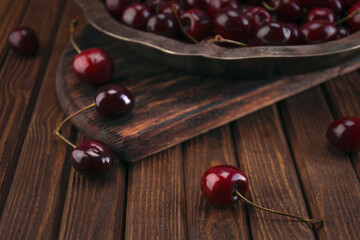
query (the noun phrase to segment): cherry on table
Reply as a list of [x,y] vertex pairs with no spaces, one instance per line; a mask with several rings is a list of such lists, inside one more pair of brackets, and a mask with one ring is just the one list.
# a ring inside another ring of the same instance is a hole
[[330,124],[328,128],[326,133],[328,141],[336,148],[345,152],[355,152],[360,150],[360,117],[352,116],[347,116],[334,121]]
[[134,3],[125,8],[121,17],[121,22],[130,27],[141,30],[145,30],[146,26],[146,24],[151,15],[149,10],[146,6],[146,5],[139,3]]
[[336,18],[335,14],[331,9],[327,8],[323,8],[317,7],[319,8],[313,8],[309,10],[305,18],[305,22],[310,22],[316,20],[324,20],[334,23]]
[[185,12],[180,16],[180,20],[183,27],[186,32],[197,41],[200,41],[205,38],[211,35],[212,31],[212,24],[210,18],[207,13],[199,9],[190,9]]
[[304,43],[309,44],[314,44],[326,42],[336,39],[337,35],[337,30],[336,26],[332,23],[328,21],[322,20],[317,20],[310,22],[306,23],[300,27],[300,37]]
[[80,173],[86,175],[103,175],[107,173],[112,167],[114,163],[113,155],[109,147],[105,144],[97,140],[87,139],[82,142],[72,151],[71,156],[71,162],[73,167]]
[[33,55],[37,52],[39,44],[37,33],[32,29],[30,27],[22,26],[23,27],[14,28],[16,29],[12,30],[8,37],[8,42],[11,48],[17,52],[26,55]]

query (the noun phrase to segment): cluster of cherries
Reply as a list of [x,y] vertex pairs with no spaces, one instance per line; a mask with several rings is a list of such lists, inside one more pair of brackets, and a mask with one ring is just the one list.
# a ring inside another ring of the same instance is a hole
[[235,0],[185,0],[181,2],[174,0],[145,0],[141,3],[130,0],[102,0],[110,13],[120,22],[130,27],[181,40],[197,43],[202,42],[207,43],[212,42],[219,43],[223,46],[247,46],[315,44],[329,41],[344,37],[360,29],[360,0],[245,0],[241,1]]

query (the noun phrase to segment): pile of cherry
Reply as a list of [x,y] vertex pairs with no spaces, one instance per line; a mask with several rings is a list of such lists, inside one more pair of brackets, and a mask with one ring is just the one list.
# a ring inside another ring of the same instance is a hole
[[245,0],[241,1],[235,0],[185,0],[181,2],[174,0],[146,0],[141,3],[130,0],[102,0],[108,10],[116,20],[130,27],[177,39],[195,43],[203,42],[205,43],[214,42],[218,43],[229,42],[220,46],[236,46],[291,45],[322,43],[344,37],[360,29],[360,0]]
[[[109,147],[105,144],[99,141],[92,139],[87,139],[76,146],[61,134],[61,128],[71,118],[91,108],[95,107],[100,118],[117,118],[122,117],[130,113],[134,106],[134,98],[132,94],[126,87],[116,84],[109,84],[113,77],[114,73],[114,62],[111,56],[102,49],[95,47],[87,49],[82,51],[73,39],[73,34],[76,21],[73,21],[70,29],[71,33],[70,40],[74,48],[78,53],[74,59],[72,64],[74,75],[78,80],[90,85],[99,86],[94,102],[69,116],[61,122],[54,132],[58,137],[73,148],[71,156],[71,161],[74,168],[80,173],[86,175],[105,175],[113,166],[114,162],[112,153]],[[235,203],[241,199],[247,203],[259,209],[281,215],[294,218],[307,223],[315,227],[321,225],[323,220],[319,219],[304,218],[262,207],[248,200],[245,196],[249,188],[249,182],[247,176],[239,169],[233,166],[225,165],[213,166],[205,172],[201,180],[201,190],[205,199],[211,203],[217,205],[230,205]],[[334,147],[345,152],[355,152],[360,150],[360,117],[350,116],[338,119],[329,125],[326,135],[328,140]],[[10,33],[8,39],[9,45],[17,52],[27,55],[32,55],[36,53],[39,46],[37,34],[31,28],[25,27],[19,27]],[[262,26],[269,26],[276,23],[270,23]],[[134,5],[130,5],[127,9]],[[284,0],[283,3],[288,2]]]

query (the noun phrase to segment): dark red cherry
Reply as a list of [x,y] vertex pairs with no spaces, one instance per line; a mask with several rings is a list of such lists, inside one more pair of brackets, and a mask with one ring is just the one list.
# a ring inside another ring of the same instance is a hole
[[289,22],[287,23],[282,23],[283,25],[291,30],[290,45],[297,45],[301,44],[301,41],[299,35],[299,27],[298,25],[294,23]]
[[133,3],[133,0],[106,0],[106,7],[109,12],[115,16],[120,17],[123,11],[126,7],[132,3]]
[[173,7],[174,5],[177,11],[177,13],[180,17],[184,12],[184,8],[182,4],[177,1],[172,0],[170,1],[165,2],[161,5],[160,12],[161,13],[169,14],[175,17],[173,9]]
[[146,31],[154,33],[160,35],[174,38],[177,34],[178,30],[176,22],[173,16],[172,15],[160,13],[160,14],[152,16],[148,21],[147,24]]
[[220,10],[217,14],[214,19],[214,25],[216,32],[224,38],[237,41],[243,41],[248,39],[251,35],[252,31],[252,27],[250,22],[247,16],[239,10],[237,9],[227,8]]
[[249,183],[247,178],[245,174],[239,169],[235,167],[228,165],[219,165],[209,168],[203,175],[201,179],[201,190],[204,198],[212,204],[219,205],[231,205],[235,203],[240,200],[239,196],[234,193],[236,189],[241,195],[245,196],[248,191],[249,187]]
[[253,7],[252,5],[248,4],[240,4],[238,9],[243,13],[246,13],[246,11]]
[[[360,14],[359,12],[351,18],[347,20],[348,27],[353,31],[357,31],[360,30]],[[355,11],[360,11],[360,2],[351,7],[349,11],[348,10],[348,15],[352,14]]]
[[87,139],[82,142],[72,151],[71,158],[71,162],[74,168],[80,173],[86,175],[103,175],[107,173],[112,167],[114,163],[113,156],[111,150],[103,143],[99,141],[91,139]]
[[286,45],[290,44],[291,40],[291,30],[283,25],[283,24],[276,22],[272,22],[268,23],[264,23],[263,25],[256,29],[253,36],[256,40],[255,42],[259,43],[261,45]]
[[112,79],[114,71],[114,63],[112,57],[107,53],[103,50],[99,48],[90,48],[83,51],[76,56],[73,61],[73,70],[78,79],[83,82],[90,84],[99,85],[110,82]]
[[339,119],[335,121],[330,124],[327,130],[327,138],[330,143],[336,148],[343,151],[348,152],[355,152],[360,150],[360,117],[352,116],[348,116]]
[[342,12],[344,8],[344,4],[343,0],[301,0],[303,5],[304,6],[308,8],[321,7],[323,7],[328,8],[332,10],[336,13],[340,13]]
[[210,17],[213,18],[214,18],[217,12],[222,9],[227,8],[238,9],[239,7],[239,6],[236,0],[210,0],[209,5],[207,11]]
[[185,3],[185,9],[195,9],[193,8],[199,9],[204,11],[208,11],[207,10],[209,4],[209,1],[207,0],[186,0]]
[[[279,7],[273,12],[278,15],[278,17],[280,21],[288,21],[295,22],[301,19],[303,15],[303,8],[300,0],[281,0]],[[276,6],[280,0],[274,0],[272,1],[272,5]]]
[[130,27],[141,30],[145,30],[146,25],[148,20],[150,17],[150,12],[146,6],[146,5],[139,3],[134,3],[125,8],[121,17],[121,22]]
[[357,3],[359,3],[360,1],[358,0],[343,0],[344,5],[348,7],[349,8],[356,4]]
[[339,26],[341,27],[338,27],[338,30],[337,39],[339,39],[350,35],[350,31],[349,28],[343,26]]
[[96,109],[97,113],[101,116],[109,118],[116,118],[124,116],[130,113],[134,106],[134,98],[131,92],[125,87],[120,85],[114,84],[108,84],[98,89],[97,94],[95,99]]
[[261,7],[252,7],[246,11],[246,14],[250,21],[253,28],[254,29],[255,29],[260,26],[266,22],[270,22],[271,20],[271,16],[269,12],[265,9]]
[[325,20],[334,23],[336,19],[334,12],[330,9],[326,8],[313,8],[309,10],[305,18],[305,22],[310,22],[316,20]]
[[209,16],[203,11],[199,9],[190,9],[180,16],[181,23],[188,34],[198,41],[200,41],[205,38],[211,35],[212,31],[212,24]]
[[32,55],[36,53],[39,45],[39,42],[38,37],[35,31],[28,27],[18,27],[11,32],[8,37],[8,42],[11,48],[17,52],[27,55]]
[[336,39],[337,35],[337,30],[336,26],[332,23],[328,21],[322,20],[317,20],[310,22],[306,23],[300,27],[300,37],[304,43],[309,44],[313,44],[327,42]]

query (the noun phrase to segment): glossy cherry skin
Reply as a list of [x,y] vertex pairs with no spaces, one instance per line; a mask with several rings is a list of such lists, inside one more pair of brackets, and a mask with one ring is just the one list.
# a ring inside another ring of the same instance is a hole
[[331,145],[340,150],[347,152],[355,152],[360,150],[360,117],[352,116],[349,116],[338,119],[330,124],[327,130],[327,138]]
[[114,84],[108,84],[98,89],[97,94],[95,99],[96,109],[97,112],[100,116],[108,118],[115,118],[122,117],[130,113],[134,106],[135,101],[133,96],[131,92],[125,87],[120,85]]
[[331,9],[325,8],[313,8],[309,10],[305,18],[305,22],[310,22],[316,20],[325,20],[334,23],[336,18],[334,13]]
[[99,141],[91,139],[87,139],[82,142],[72,151],[71,156],[71,162],[73,167],[80,173],[84,175],[103,175],[107,173],[112,167],[114,163],[113,155],[109,147],[103,143]]
[[291,40],[291,30],[283,25],[283,24],[276,22],[272,22],[268,23],[264,23],[264,24],[255,30],[253,38],[261,45],[286,45],[290,44]]
[[28,27],[18,27],[11,32],[8,37],[8,42],[11,48],[17,52],[26,55],[33,55],[37,52],[39,44],[38,36],[37,35],[35,31]]
[[[351,18],[347,20],[348,27],[353,31],[357,31],[360,30],[360,13],[358,13]],[[348,14],[350,14],[357,10],[358,11],[360,11],[360,2],[352,6],[348,12]]]
[[246,11],[246,14],[250,21],[253,28],[254,29],[255,29],[267,22],[270,22],[271,20],[271,16],[269,12],[265,9],[261,7],[252,7]]
[[211,18],[214,18],[218,11],[222,9],[227,8],[238,9],[239,7],[239,6],[236,0],[210,0],[209,5],[207,11],[208,13]]
[[299,26],[297,24],[289,22],[290,23],[282,23],[283,25],[291,30],[291,35],[289,44],[292,45],[298,45],[302,43],[299,36]]
[[133,0],[106,0],[106,7],[109,12],[115,16],[116,16],[120,17],[123,11],[126,7],[132,3],[133,3]]
[[99,48],[90,48],[83,51],[74,58],[72,66],[73,66],[73,70],[78,79],[81,81],[89,84],[100,85],[107,83],[111,81],[114,73],[114,63],[112,57],[107,53],[103,50]]
[[211,35],[212,31],[212,27],[213,27],[209,16],[203,11],[199,9],[190,9],[180,16],[181,23],[188,34],[198,41],[200,41],[205,38]]
[[147,22],[151,15],[149,10],[146,6],[146,5],[139,3],[134,3],[125,8],[121,17],[121,22],[130,27],[141,30],[145,30],[145,29]]
[[350,35],[350,31],[349,28],[342,26],[337,28],[339,29],[338,30],[337,39],[339,39]]
[[303,5],[304,6],[308,8],[321,7],[323,7],[328,8],[332,10],[336,13],[340,13],[342,12],[344,8],[344,4],[343,0],[301,0]]
[[250,22],[247,16],[239,10],[237,9],[227,8],[220,10],[214,19],[214,25],[216,32],[224,38],[237,41],[244,41],[248,39],[251,35],[252,31],[252,27]]
[[173,9],[173,5],[174,5],[177,11],[177,13],[180,17],[184,12],[184,8],[183,6],[180,2],[176,1],[175,1],[171,0],[173,1],[168,1],[163,3],[160,8],[160,13],[170,14],[171,15],[175,17]]
[[201,190],[203,195],[206,200],[212,204],[223,206],[232,205],[241,199],[233,192],[236,190],[242,195],[245,196],[248,191],[249,187],[249,183],[247,178],[245,174],[239,169],[233,166],[227,165],[219,165],[210,168],[204,173],[201,179]]
[[329,41],[336,39],[337,35],[337,30],[336,26],[328,21],[322,20],[317,20],[310,22],[306,23],[300,27],[300,37],[304,43],[309,44],[314,44],[321,43]]
[[205,0],[186,0],[185,3],[185,9],[199,9],[204,11],[208,11],[207,10],[209,4],[209,1]]
[[[300,0],[281,0],[281,2],[279,6],[274,12],[278,17],[280,21],[290,21],[295,22],[301,19],[303,14],[303,8]],[[274,2],[274,7],[275,5],[280,0],[274,0],[271,2]]]

